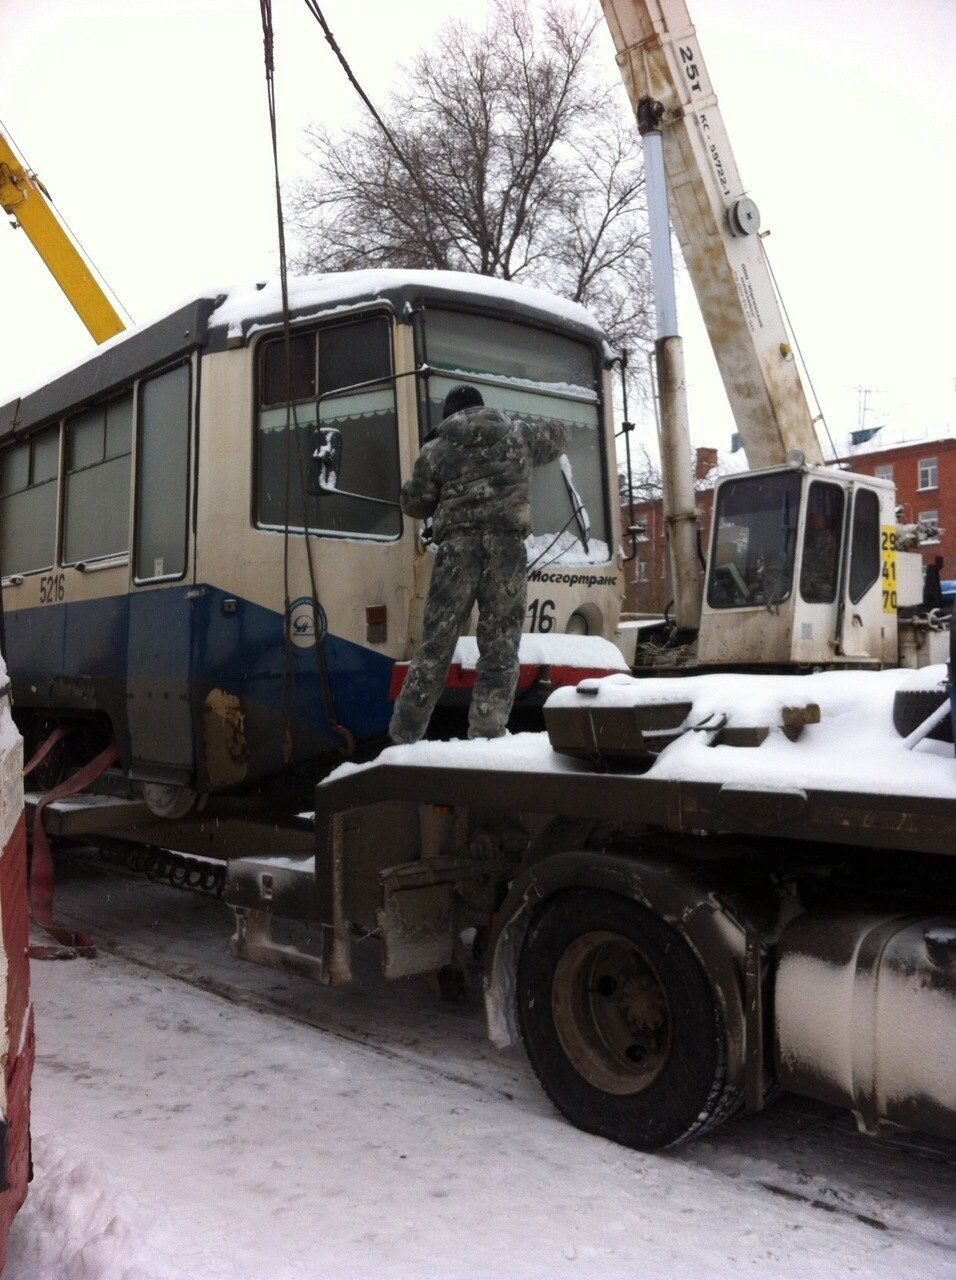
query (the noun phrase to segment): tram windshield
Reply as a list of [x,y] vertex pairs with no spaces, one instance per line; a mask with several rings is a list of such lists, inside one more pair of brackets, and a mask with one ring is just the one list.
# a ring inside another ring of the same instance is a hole
[[771,606],[789,597],[792,587],[802,476],[796,470],[772,474],[760,475],[724,482],[719,491],[715,519],[713,548],[707,598],[709,606],[714,609],[753,606]]
[[567,458],[535,470],[532,483],[532,538],[528,549],[532,561],[540,555],[540,568],[553,563],[605,562],[609,559],[605,492],[603,442],[600,427],[600,405],[593,347],[572,338],[506,320],[471,313],[431,310],[425,312],[425,355],[432,374],[422,382],[421,434],[440,423],[443,399],[454,386],[471,380],[478,387],[486,404],[519,417],[538,415],[560,419],[568,429]]

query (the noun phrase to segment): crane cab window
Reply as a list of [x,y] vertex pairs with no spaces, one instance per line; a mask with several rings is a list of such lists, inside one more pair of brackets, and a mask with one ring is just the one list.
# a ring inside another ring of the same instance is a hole
[[[255,520],[260,527],[320,533],[388,539],[400,536],[398,435],[389,320],[378,316],[329,326],[293,337],[291,396],[286,395],[286,359],[284,338],[271,340],[260,347]],[[324,430],[335,432],[339,449],[337,470],[316,492],[312,483],[314,457]],[[293,448],[288,448],[287,420],[292,418]]]
[[788,471],[774,474],[753,476],[725,482],[720,488],[717,502],[707,599],[710,607],[716,609],[773,605],[789,598],[792,588],[802,478],[799,472]]
[[844,491],[841,486],[825,482],[814,481],[810,486],[808,495],[800,579],[800,594],[807,603],[834,603],[837,594],[844,509]]
[[59,427],[54,427],[0,452],[0,574],[5,576],[47,569],[53,565],[55,556],[57,487],[59,464]]
[[132,420],[132,394],[68,419],[66,426],[66,479],[64,497],[63,563],[69,565],[128,552],[129,546],[129,511]]
[[863,489],[857,492],[854,503],[849,584],[850,603],[857,604],[878,579],[881,572],[880,525],[880,507],[878,495],[872,490]]

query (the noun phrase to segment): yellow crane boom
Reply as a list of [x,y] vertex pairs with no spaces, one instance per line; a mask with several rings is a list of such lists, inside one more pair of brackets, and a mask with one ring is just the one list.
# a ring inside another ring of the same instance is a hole
[[0,132],[0,206],[24,231],[95,341],[102,343],[124,330],[125,326],[77,248],[60,222],[41,183],[19,160],[6,138]]

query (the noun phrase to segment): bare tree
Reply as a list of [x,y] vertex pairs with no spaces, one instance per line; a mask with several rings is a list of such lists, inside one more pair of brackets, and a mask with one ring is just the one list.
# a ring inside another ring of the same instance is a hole
[[623,503],[629,498],[632,492],[635,503],[652,503],[662,498],[663,487],[660,467],[644,443],[633,445],[632,452],[630,474],[631,482],[629,486],[627,466],[623,460],[619,460],[618,469],[619,492]]
[[338,270],[380,266],[464,270],[547,287],[593,309],[613,342],[633,350],[646,339],[648,328],[649,269],[639,140],[596,57],[597,17],[549,0],[533,16],[529,0],[493,0],[486,29],[478,31],[458,20],[444,26],[434,46],[416,56],[382,111],[393,140],[369,116],[338,134],[314,124],[307,132],[316,173],[290,192],[290,222],[299,246],[294,265],[303,270]]

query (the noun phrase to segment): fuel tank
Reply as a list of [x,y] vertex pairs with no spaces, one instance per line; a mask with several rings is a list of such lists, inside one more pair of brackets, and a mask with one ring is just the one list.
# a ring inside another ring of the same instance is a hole
[[775,986],[775,1039],[778,1079],[783,1088],[853,1111],[862,1130],[875,1134],[885,1125],[901,1126],[956,1139],[956,917],[855,912],[811,911],[791,921],[780,938]]

